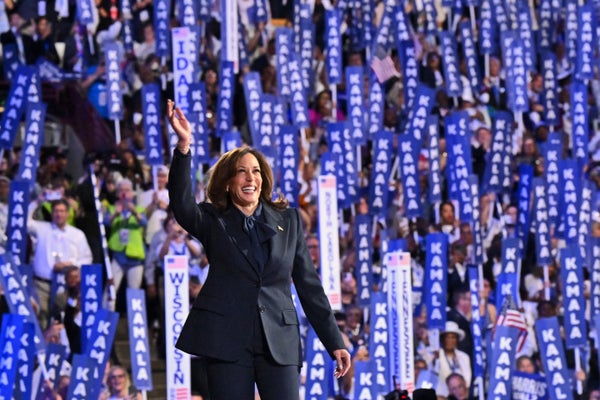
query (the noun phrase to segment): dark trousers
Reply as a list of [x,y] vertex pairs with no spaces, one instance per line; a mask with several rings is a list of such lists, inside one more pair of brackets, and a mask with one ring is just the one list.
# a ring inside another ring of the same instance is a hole
[[268,355],[260,354],[255,356],[253,366],[249,366],[235,362],[227,362],[211,359],[207,361],[208,386],[211,400],[255,400],[255,382],[257,386],[261,400],[293,400],[299,398],[299,366],[284,366],[276,364]]
[[[255,400],[255,383],[258,388],[261,400],[293,400],[299,398],[299,367],[295,365],[281,365],[276,363],[270,355],[258,313],[257,313],[251,334],[251,339],[244,355],[241,359],[235,362],[228,362],[216,359],[206,359],[206,365],[210,400]],[[297,351],[295,348],[290,351]]]

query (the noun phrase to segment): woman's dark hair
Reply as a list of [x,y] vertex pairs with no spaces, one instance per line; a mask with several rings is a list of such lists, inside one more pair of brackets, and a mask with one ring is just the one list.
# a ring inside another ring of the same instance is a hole
[[263,154],[257,150],[247,146],[243,146],[229,151],[221,156],[221,157],[209,172],[210,177],[207,185],[206,192],[207,199],[218,208],[222,210],[228,208],[231,203],[230,197],[227,191],[227,187],[231,179],[236,175],[238,164],[241,158],[248,154],[255,156],[259,164],[262,181],[260,200],[264,203],[272,206],[278,209],[285,209],[288,205],[288,201],[281,195],[274,201],[271,199],[274,186],[274,180],[272,170]]

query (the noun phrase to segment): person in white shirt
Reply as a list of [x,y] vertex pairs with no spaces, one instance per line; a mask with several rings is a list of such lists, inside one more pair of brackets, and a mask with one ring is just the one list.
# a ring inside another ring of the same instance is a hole
[[69,204],[65,199],[52,200],[51,206],[52,214],[52,222],[40,221],[28,218],[28,232],[34,242],[33,270],[35,287],[40,301],[38,316],[41,325],[44,329],[48,323],[50,292],[51,282],[54,274],[64,272],[65,268],[72,266],[79,267],[83,264],[92,264],[92,254],[85,234],[79,229],[68,224]]
[[449,389],[447,385],[446,380],[451,374],[456,373],[461,375],[465,380],[468,389],[470,385],[472,374],[470,359],[465,352],[458,350],[457,346],[459,341],[463,339],[465,335],[464,331],[460,329],[457,323],[452,321],[447,321],[444,329],[440,334],[441,349],[437,353],[434,363],[434,371],[438,373],[438,384],[436,390],[436,395],[446,397],[449,393]]

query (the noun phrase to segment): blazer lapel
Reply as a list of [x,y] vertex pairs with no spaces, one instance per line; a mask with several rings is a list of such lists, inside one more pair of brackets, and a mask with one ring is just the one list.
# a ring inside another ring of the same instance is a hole
[[254,271],[258,274],[260,270],[260,268],[255,259],[249,252],[257,250],[251,248],[251,244],[250,239],[247,234],[243,230],[243,223],[241,215],[237,210],[230,208],[223,213],[223,221],[226,232],[227,232],[236,246],[240,251]]
[[278,212],[267,206],[263,206],[263,212],[265,216],[266,225],[270,232],[268,237],[270,240],[270,249],[271,249],[266,266],[269,265],[269,262],[273,254],[278,254],[282,252],[285,241],[281,240],[287,236],[281,235],[286,232],[288,228],[284,222],[284,220],[280,212]]

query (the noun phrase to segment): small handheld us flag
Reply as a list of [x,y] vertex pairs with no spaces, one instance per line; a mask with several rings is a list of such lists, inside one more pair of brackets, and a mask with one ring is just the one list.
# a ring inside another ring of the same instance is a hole
[[496,327],[499,326],[504,326],[517,328],[519,332],[517,339],[517,352],[521,350],[525,343],[528,333],[528,326],[523,315],[516,307],[511,295],[507,294],[504,299],[493,329],[493,335],[495,335]]

